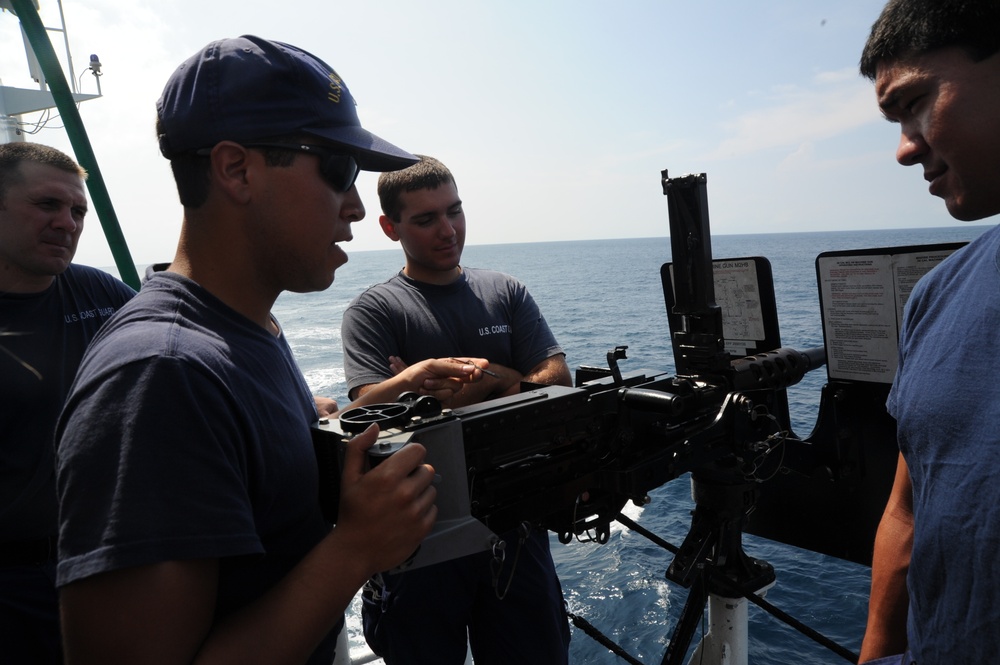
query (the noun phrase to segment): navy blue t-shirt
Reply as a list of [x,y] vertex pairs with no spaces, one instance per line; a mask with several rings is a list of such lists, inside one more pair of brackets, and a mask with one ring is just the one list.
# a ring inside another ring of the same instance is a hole
[[93,268],[71,264],[45,291],[27,294],[0,294],[0,464],[0,542],[43,539],[57,535],[57,516],[53,453],[53,432],[55,423],[86,347],[104,322],[135,294],[132,289],[107,273]]
[[[216,615],[217,621],[257,599],[285,575],[329,532],[317,499],[318,472],[309,427],[317,418],[314,402],[283,335],[276,337],[236,312],[194,282],[174,273],[160,273],[147,280],[138,296],[103,329],[86,354],[57,428],[57,480],[61,509],[57,584],[62,585],[103,572],[173,560],[217,558],[220,566]],[[331,662],[334,634],[314,656],[316,662]]]

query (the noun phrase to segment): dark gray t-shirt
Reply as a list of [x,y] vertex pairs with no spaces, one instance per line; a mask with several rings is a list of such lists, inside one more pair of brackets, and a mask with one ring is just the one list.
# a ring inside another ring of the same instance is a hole
[[401,273],[361,293],[346,309],[341,330],[348,391],[392,377],[388,357],[394,354],[410,365],[429,358],[456,357],[480,357],[526,374],[545,359],[563,353],[533,298],[522,283],[509,275],[489,270],[463,268],[458,281],[442,286],[418,282]]

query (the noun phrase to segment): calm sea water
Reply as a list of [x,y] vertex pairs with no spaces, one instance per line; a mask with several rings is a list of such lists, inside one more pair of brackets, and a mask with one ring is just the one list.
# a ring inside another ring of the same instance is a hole
[[[629,347],[623,370],[647,368],[674,370],[659,270],[670,258],[669,238],[661,238],[473,246],[466,248],[463,264],[512,273],[527,285],[567,354],[571,368],[581,365],[605,366],[607,351],[622,344]],[[582,543],[561,544],[553,538],[552,549],[570,610],[585,618],[644,663],[660,663],[674,625],[680,615],[688,592],[663,577],[672,555],[633,532],[618,527],[606,545]],[[957,224],[941,229],[716,236],[712,240],[715,259],[766,256],[772,263],[783,346],[805,349],[823,345],[814,262],[821,251],[972,240],[988,227]],[[869,568],[747,535],[743,544],[748,554],[773,564],[778,582],[766,595],[771,603],[855,653],[859,650],[866,616],[870,574]],[[363,288],[388,278],[402,266],[402,253],[397,249],[353,253],[328,291],[314,294],[284,294],[274,308],[312,390],[347,404],[339,329],[344,307]],[[844,663],[848,662],[751,605],[750,612],[751,662],[762,665]],[[652,504],[629,514],[646,528],[678,546],[688,531],[692,506],[688,479],[680,478],[652,492]],[[793,429],[802,437],[812,431],[825,371],[820,369],[789,390]],[[575,628],[571,646],[571,662],[577,665],[610,665],[623,662]],[[362,643],[357,622],[349,623],[353,643]]]

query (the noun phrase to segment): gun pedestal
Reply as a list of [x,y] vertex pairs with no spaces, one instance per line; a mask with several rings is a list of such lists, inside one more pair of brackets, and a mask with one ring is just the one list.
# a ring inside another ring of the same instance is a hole
[[681,665],[708,602],[710,629],[696,649],[690,662],[725,662],[731,665],[748,665],[748,602],[743,594],[769,588],[776,578],[771,564],[747,556],[742,547],[742,529],[747,516],[755,502],[756,487],[753,483],[720,481],[695,474],[692,478],[692,490],[696,505],[690,531],[666,574],[667,578],[690,589],[680,620],[675,628],[662,662],[666,665]]

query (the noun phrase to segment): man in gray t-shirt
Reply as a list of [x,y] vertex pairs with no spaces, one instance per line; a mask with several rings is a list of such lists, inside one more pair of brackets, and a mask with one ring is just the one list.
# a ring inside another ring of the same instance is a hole
[[[522,381],[541,384],[571,385],[571,376],[562,351],[528,291],[516,278],[497,272],[460,266],[465,237],[465,217],[453,175],[438,160],[422,156],[420,162],[403,170],[379,176],[379,193],[383,214],[378,220],[385,234],[404,248],[405,266],[395,277],[364,292],[346,309],[342,329],[346,376],[351,399],[356,399],[411,364],[430,358],[488,359],[483,378],[453,394],[445,383],[432,379],[425,381],[420,392],[440,397],[447,407],[463,406],[518,392]],[[388,665],[425,663],[464,664],[468,641],[477,665],[494,663],[557,664],[568,662],[569,633],[561,589],[551,557],[547,533],[536,529],[524,537],[501,533],[508,542],[508,560],[519,550],[519,561],[506,596],[491,571],[491,553],[484,552],[374,580],[366,594],[363,610],[366,640]],[[499,582],[505,586],[510,567],[508,563]]]

